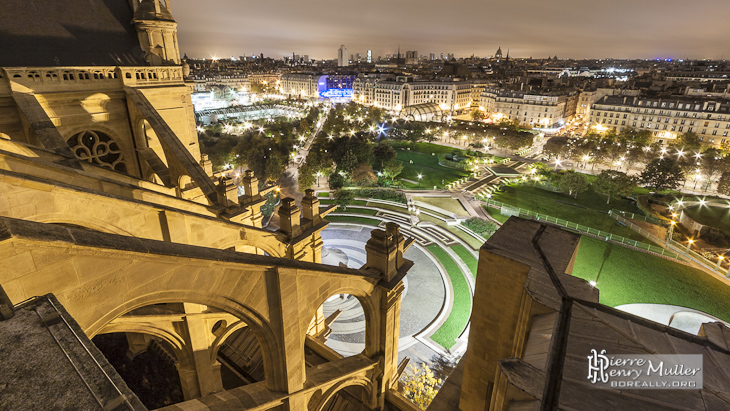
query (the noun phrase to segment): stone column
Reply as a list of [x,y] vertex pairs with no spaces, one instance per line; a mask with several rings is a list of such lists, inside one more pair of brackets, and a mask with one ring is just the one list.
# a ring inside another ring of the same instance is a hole
[[386,223],[386,230],[372,230],[371,239],[366,243],[367,263],[363,268],[379,272],[384,280],[373,295],[373,300],[377,313],[377,325],[367,330],[374,335],[370,337],[366,336],[366,343],[365,354],[370,357],[382,356],[382,375],[377,379],[376,394],[377,405],[383,410],[385,402],[385,393],[397,383],[398,350],[401,298],[404,288],[402,279],[411,263],[403,258],[405,240],[396,223]]
[[405,241],[403,236],[400,232],[400,228],[397,223],[390,222],[386,224],[386,230],[373,230],[371,233],[371,239],[366,243],[367,260],[366,265],[362,268],[369,269],[373,269],[380,272],[386,282],[392,280],[406,261],[403,257],[404,243]]
[[185,340],[185,345],[178,361],[177,365],[184,396],[186,400],[203,396],[222,391],[223,387],[220,372],[220,363],[211,357],[211,346],[215,338],[211,331],[212,325],[200,315],[205,307],[197,304],[184,303],[186,315],[183,322],[177,328]]
[[278,214],[280,218],[280,231],[284,233],[292,239],[300,235],[302,232],[301,228],[300,211],[299,207],[297,207],[293,198],[289,197],[282,199],[282,203],[278,211]]
[[261,206],[267,201],[259,194],[258,179],[254,176],[254,172],[251,170],[246,170],[244,176],[241,180],[241,185],[244,189],[244,195],[238,198],[239,204],[249,209],[252,215],[252,225],[261,229],[262,225],[263,216],[261,212]]
[[310,240],[311,253],[311,261],[317,263],[321,263],[321,250],[323,246],[323,242],[321,236],[321,228],[317,229],[316,227],[322,223],[322,218],[319,211],[320,201],[314,194],[314,190],[310,189],[307,189],[301,203],[302,211],[302,227],[312,232]]

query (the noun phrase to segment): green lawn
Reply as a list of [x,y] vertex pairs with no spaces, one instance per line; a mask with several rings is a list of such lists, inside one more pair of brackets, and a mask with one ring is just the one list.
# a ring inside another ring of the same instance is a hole
[[505,187],[502,192],[495,192],[492,198],[507,204],[547,215],[642,242],[649,243],[651,242],[630,228],[618,225],[616,220],[607,215],[606,212],[611,209],[620,210],[640,214],[639,210],[635,207],[631,201],[624,199],[612,199],[610,204],[606,204],[606,197],[592,191],[588,191],[578,194],[577,198],[562,193],[545,190],[530,186],[513,184]]
[[509,216],[502,215],[500,211],[498,209],[490,208],[485,205],[484,206],[484,207],[487,213],[496,220],[500,222],[501,223],[505,223],[509,217]]
[[729,233],[730,233],[730,207],[704,206],[695,206],[689,207],[683,209],[688,216],[701,224],[707,225]]
[[597,287],[600,291],[600,302],[610,306],[635,303],[669,304],[696,309],[730,322],[730,287],[702,271],[628,248],[589,237],[582,236],[573,271],[574,275],[589,281],[597,281]]
[[[359,200],[353,200],[348,204],[351,206],[356,206],[358,205],[363,206],[367,205],[367,201]],[[336,201],[333,199],[320,199],[320,205],[329,205],[336,204]]]
[[476,257],[463,246],[458,244],[451,247],[451,248],[469,268],[474,278],[476,278],[478,261]]
[[329,198],[330,193],[328,192],[319,192],[318,194],[317,192],[317,197],[324,198]]
[[427,247],[429,251],[444,266],[451,281],[454,292],[454,302],[450,315],[436,332],[430,336],[431,340],[448,349],[452,347],[455,343],[456,338],[462,333],[468,323],[471,310],[471,296],[467,282],[455,261],[439,245],[432,245]]
[[[421,188],[433,189],[434,185],[440,188],[469,174],[455,169],[444,167],[438,164],[438,158],[429,154],[403,150],[397,150],[397,155],[396,159],[400,161],[405,165],[398,179],[407,179],[416,182],[415,184],[400,180],[406,188],[418,188],[418,175],[422,174],[421,184]],[[412,165],[409,161],[413,161]]]

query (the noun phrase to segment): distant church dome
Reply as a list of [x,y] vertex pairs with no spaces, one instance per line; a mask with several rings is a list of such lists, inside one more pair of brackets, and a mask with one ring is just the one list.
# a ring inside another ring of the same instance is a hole
[[502,54],[501,46],[500,46],[495,54],[495,58],[500,59],[503,57],[503,52]]

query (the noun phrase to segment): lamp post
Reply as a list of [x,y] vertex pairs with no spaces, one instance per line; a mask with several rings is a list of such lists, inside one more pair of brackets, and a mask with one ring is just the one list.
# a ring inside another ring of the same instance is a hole
[[418,187],[420,190],[421,184],[422,174],[418,174]]
[[319,179],[321,176],[322,175],[321,172],[317,172],[316,174],[317,178],[317,185],[319,189],[320,186],[320,181]]
[[486,206],[488,210],[489,204],[489,202],[491,198],[491,194],[489,192],[488,194],[486,194],[487,202]]
[[673,237],[673,233],[674,227],[676,223],[675,221],[671,221],[670,224],[670,226],[668,234],[668,242],[672,242],[671,241]]
[[685,252],[688,254],[691,246],[694,242],[694,240],[693,239],[689,239],[688,242]]
[[724,256],[720,255],[719,254],[717,264],[715,269],[719,271],[721,264],[724,258]]

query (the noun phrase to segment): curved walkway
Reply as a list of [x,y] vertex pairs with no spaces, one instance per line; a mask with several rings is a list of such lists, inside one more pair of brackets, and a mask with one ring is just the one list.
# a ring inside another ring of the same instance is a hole
[[[373,226],[381,226],[390,221],[399,223],[404,235],[415,238],[416,242],[406,254],[406,258],[412,259],[416,264],[406,278],[407,282],[402,304],[400,355],[427,363],[434,354],[448,355],[462,353],[466,348],[467,332],[475,279],[477,252],[463,237],[473,235],[456,227],[447,225],[447,221],[456,222],[448,211],[435,207],[421,208],[421,217],[430,219],[426,221],[411,218],[404,204],[371,199],[357,201],[355,206],[348,206],[347,210],[331,213],[327,218],[333,222],[322,234],[324,242],[323,262],[334,265],[345,264],[352,266],[361,266],[365,261],[364,247]],[[337,309],[350,310],[350,313],[343,313],[331,327],[333,331],[328,345],[344,354],[359,352],[361,348],[346,345],[359,342],[363,337],[352,323],[358,323],[360,314],[349,300],[335,298],[325,304],[325,316]],[[466,209],[471,215],[474,209],[467,205]],[[434,304],[423,303],[436,300]],[[461,198],[462,204],[468,200]],[[417,192],[421,196],[427,193]]]

